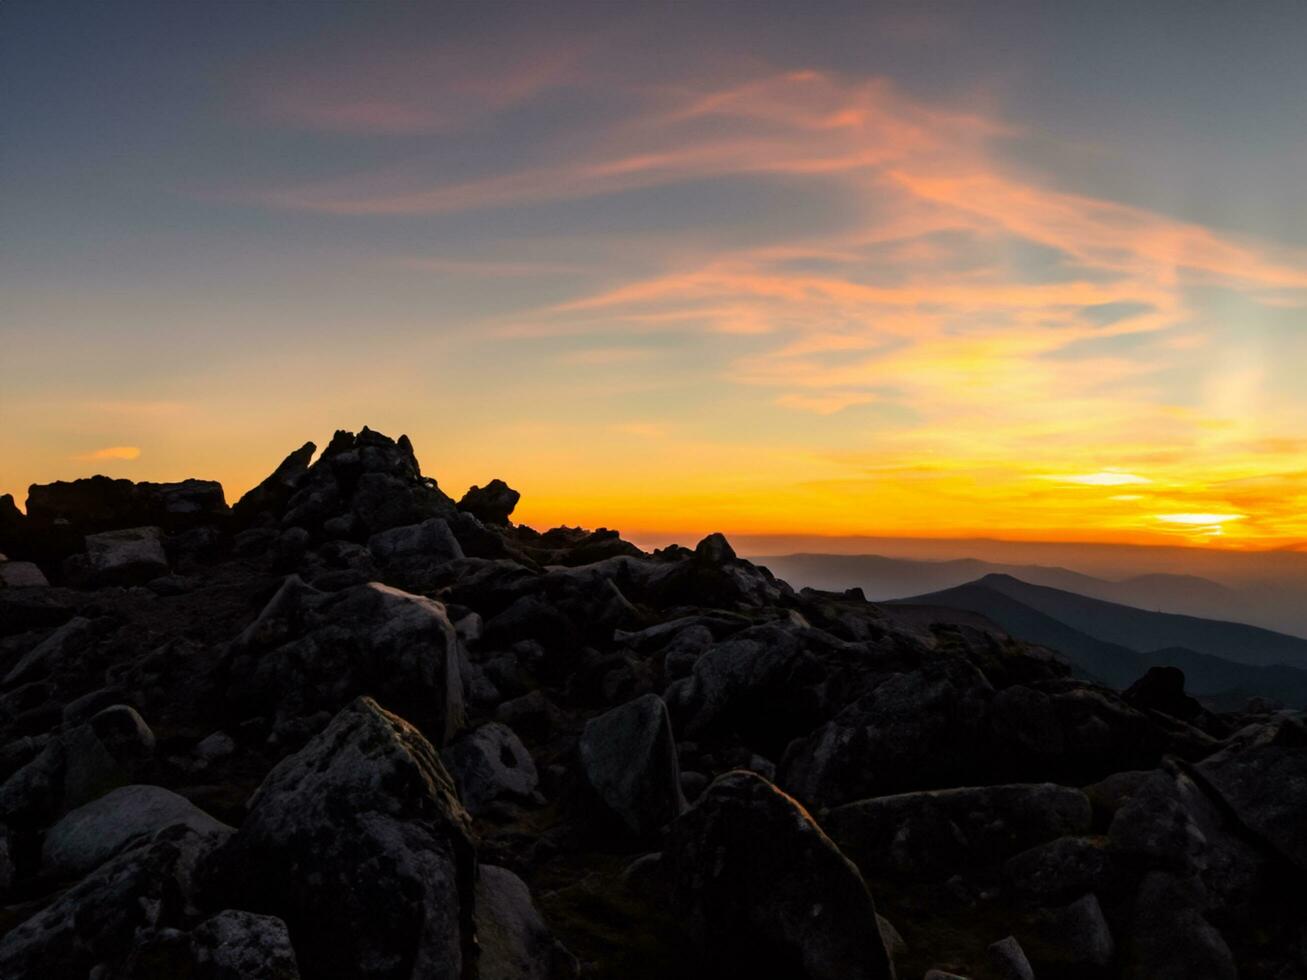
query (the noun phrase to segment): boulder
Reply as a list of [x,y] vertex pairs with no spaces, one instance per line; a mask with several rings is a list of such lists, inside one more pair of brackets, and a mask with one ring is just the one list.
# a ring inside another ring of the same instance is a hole
[[200,834],[185,826],[166,827],[145,843],[119,854],[0,939],[0,976],[18,978],[35,977],[85,977],[98,967],[102,976],[140,976],[125,966],[149,943],[175,935],[196,892],[195,869],[219,841],[215,836]]
[[965,661],[946,660],[913,671],[892,674],[829,721],[789,747],[781,761],[779,783],[806,802],[833,805],[897,792],[972,784],[1001,762],[993,751],[986,725],[991,687],[981,673]]
[[419,524],[391,528],[373,535],[368,539],[368,549],[380,563],[401,558],[423,557],[437,563],[464,558],[464,552],[444,519],[432,518]]
[[477,980],[560,980],[578,975],[578,963],[553,936],[535,906],[526,884],[516,875],[506,869],[490,865],[481,865],[476,886],[476,932],[480,951],[477,966]]
[[888,873],[912,879],[933,876],[942,881],[963,870],[1000,864],[1004,859],[1033,846],[1068,835],[1088,832],[1092,815],[1088,799],[1080,790],[1046,783],[1006,785],[919,792],[874,798],[844,805],[831,810],[824,819],[825,828],[841,849],[870,877]]
[[1307,822],[1302,818],[1307,811],[1307,725],[1291,715],[1283,715],[1268,724],[1252,726],[1239,732],[1225,749],[1200,762],[1195,768],[1196,773],[1233,813],[1240,823],[1302,872],[1307,872]]
[[70,730],[62,736],[65,752],[65,766],[63,804],[65,808],[75,807],[94,799],[117,787],[139,781],[148,771],[155,748],[155,737],[149,726],[135,709],[126,705],[113,705],[98,712],[86,723]]
[[582,769],[589,784],[605,807],[618,817],[629,831],[638,836],[648,835],[679,815],[686,805],[680,787],[679,765],[674,738],[664,702],[655,694],[647,694],[588,721],[578,743]]
[[1017,939],[1011,935],[990,945],[985,953],[997,980],[1035,980],[1034,971]]
[[162,531],[157,527],[148,526],[103,532],[86,536],[87,566],[91,581],[97,585],[141,584],[168,572],[168,563],[162,540]]
[[215,820],[183,797],[159,786],[132,785],[119,788],[66,814],[47,831],[42,847],[42,865],[44,870],[63,878],[79,878],[115,855],[166,827],[182,824],[201,834],[224,836],[231,833],[231,828]]
[[1107,883],[1111,871],[1108,852],[1102,839],[1068,836],[1034,846],[1011,857],[1003,866],[1004,881],[1012,895],[1023,901],[1040,905],[1054,905],[1090,891],[1097,891]]
[[1193,720],[1203,711],[1199,702],[1185,694],[1185,675],[1179,668],[1168,666],[1155,666],[1149,668],[1146,673],[1123,692],[1123,698],[1137,708],[1159,711],[1185,721]]
[[48,587],[49,583],[44,574],[35,563],[24,561],[2,561],[0,565],[0,588],[37,588]]
[[300,976],[296,957],[285,923],[276,917],[235,910],[224,910],[208,918],[193,930],[190,935],[195,966],[195,980],[299,980]]
[[[294,727],[295,721],[322,711],[332,712],[363,693],[407,718],[437,744],[445,744],[464,724],[464,708],[457,637],[441,603],[377,583],[362,584],[334,594],[318,593],[292,577],[286,583],[234,647],[228,671],[228,698],[237,710],[274,717],[277,727]],[[296,638],[277,643],[288,635]]]
[[893,977],[893,969],[877,924],[875,906],[863,878],[798,803],[755,774],[731,771],[714,781],[695,804],[670,826],[664,854],[676,910],[703,963],[705,975],[767,976],[850,980]]
[[231,906],[278,916],[286,922],[304,975],[370,978],[459,978],[469,974],[474,947],[475,854],[469,819],[434,748],[416,729],[369,698],[358,698],[340,711],[323,732],[274,768],[250,800],[249,814],[234,837],[212,863],[216,892]]
[[529,800],[535,792],[538,784],[538,773],[530,754],[508,726],[495,722],[489,722],[461,736],[441,752],[441,759],[457,785],[459,797],[466,809],[473,815],[481,814],[498,800]]
[[22,656],[3,678],[0,687],[9,688],[45,676],[66,664],[80,661],[95,641],[95,632],[91,621],[81,616],[77,616],[70,619]]
[[459,510],[470,514],[487,524],[504,525],[509,524],[509,518],[520,499],[520,493],[510,487],[500,479],[494,479],[484,487],[472,486],[458,502],[457,506]]
[[1195,879],[1178,877],[1165,871],[1153,871],[1146,875],[1140,885],[1133,906],[1130,951],[1135,976],[1152,980],[1188,980],[1199,977],[1209,980],[1235,980],[1240,975],[1230,949],[1221,934],[1204,915],[1206,900],[1203,888]]
[[1101,975],[1112,966],[1116,950],[1111,932],[1097,897],[1091,892],[1064,906],[1041,910],[1033,924],[1033,936],[1028,948],[1036,973],[1060,977],[1067,976]]

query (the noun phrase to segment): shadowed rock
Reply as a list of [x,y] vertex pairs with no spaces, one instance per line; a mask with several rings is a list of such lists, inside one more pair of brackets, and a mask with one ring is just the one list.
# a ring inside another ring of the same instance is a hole
[[875,906],[861,875],[797,803],[755,774],[737,771],[719,777],[671,827],[664,856],[673,886],[675,909],[698,948],[707,969],[738,976],[770,976],[838,980],[893,977],[893,970],[877,925]]
[[213,863],[220,891],[233,906],[276,915],[286,921],[305,976],[348,976],[389,980],[409,977],[461,978],[473,950],[474,854],[468,818],[434,748],[416,729],[367,698],[359,698],[341,711],[322,733],[274,768],[251,800],[248,818]]

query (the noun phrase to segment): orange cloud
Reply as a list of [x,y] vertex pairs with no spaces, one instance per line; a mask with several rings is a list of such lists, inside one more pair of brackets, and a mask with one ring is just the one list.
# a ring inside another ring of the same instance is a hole
[[105,461],[109,460],[122,461],[129,461],[138,459],[141,455],[141,448],[133,446],[113,446],[92,451],[74,458],[81,460],[94,461]]

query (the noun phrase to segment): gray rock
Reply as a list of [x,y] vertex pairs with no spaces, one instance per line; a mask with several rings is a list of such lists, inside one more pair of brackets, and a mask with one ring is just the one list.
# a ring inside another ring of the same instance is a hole
[[1034,971],[1017,939],[1011,935],[990,945],[987,949],[987,958],[998,980],[1035,980]]
[[1039,904],[1054,904],[1067,901],[1076,896],[1103,887],[1109,874],[1109,863],[1107,850],[1102,840],[1079,837],[1063,837],[1031,848],[1012,857],[1004,864],[1003,875],[1010,892],[1022,900]]
[[235,910],[225,910],[210,917],[191,932],[197,980],[299,980],[300,975],[296,958],[285,923],[276,917]]
[[831,809],[824,821],[825,828],[838,845],[869,876],[891,873],[911,878],[934,877],[942,881],[961,870],[999,863],[1015,853],[1059,837],[1088,832],[1091,820],[1090,802],[1081,791],[1047,782],[929,791],[874,798]]
[[464,976],[474,945],[475,854],[468,817],[434,748],[413,726],[384,710],[371,698],[359,698],[340,711],[323,732],[275,767],[251,799],[248,817],[214,863],[215,891],[224,904],[279,916],[286,922],[305,976],[342,975],[364,978],[427,977],[452,980]]
[[392,528],[373,535],[368,539],[368,548],[378,561],[383,562],[398,558],[421,556],[431,559],[435,564],[465,557],[462,549],[445,520],[438,518],[433,518],[419,524]]
[[1111,966],[1115,952],[1115,944],[1097,896],[1090,893],[1065,906],[1044,910],[1040,913],[1035,927],[1040,940],[1040,956],[1036,963],[1041,972],[1046,971],[1057,977],[1069,971],[1086,969],[1105,970]]
[[122,704],[110,706],[98,712],[86,723],[63,735],[66,766],[64,778],[63,804],[66,809],[79,806],[104,794],[117,787],[136,782],[147,773],[155,748],[155,738],[150,728],[134,708]]
[[96,585],[140,584],[167,573],[168,563],[162,542],[162,531],[157,527],[137,527],[89,535],[85,538],[89,571]]
[[42,865],[45,870],[65,878],[81,877],[118,853],[153,835],[163,828],[181,824],[201,834],[223,836],[232,833],[231,828],[217,821],[180,795],[158,786],[132,785],[119,788],[66,814],[47,832],[42,847]]
[[117,855],[49,905],[0,939],[0,976],[18,978],[35,977],[87,977],[98,964],[109,976],[134,974],[124,968],[139,948],[159,937],[175,933],[195,895],[196,868],[218,841],[181,825],[163,829],[147,842]]
[[357,586],[329,595],[315,592],[291,577],[235,646],[229,670],[228,698],[234,710],[274,717],[277,729],[295,729],[296,721],[322,711],[333,712],[362,693],[407,718],[437,744],[444,745],[464,724],[464,705],[457,638],[441,603],[375,582]]
[[42,825],[56,813],[62,799],[65,762],[65,754],[62,739],[54,738],[47,741],[37,754],[13,773],[0,788],[0,820],[13,827],[33,827]]
[[676,909],[707,970],[733,976],[778,976],[848,980],[893,977],[893,969],[878,928],[874,904],[861,875],[797,803],[755,774],[736,771],[720,776],[670,828],[664,854]]
[[578,975],[578,963],[553,936],[535,906],[528,888],[520,878],[506,869],[490,865],[481,865],[476,888],[476,927],[480,951],[477,977],[481,980],[558,980]]
[[1163,871],[1153,871],[1143,878],[1135,898],[1131,949],[1134,955],[1136,975],[1154,980],[1188,980],[1199,977],[1209,980],[1236,980],[1239,974],[1230,949],[1221,934],[1204,916],[1206,897],[1203,887],[1196,879],[1184,879]]
[[23,561],[0,561],[0,588],[35,588],[48,587],[49,583],[44,574],[35,563]]
[[640,836],[648,835],[684,811],[685,803],[680,786],[679,765],[671,726],[664,703],[657,695],[647,694],[587,721],[579,743],[581,764],[587,780],[605,806],[618,816],[631,832]]
[[[811,804],[834,805],[907,790],[966,784],[996,764],[986,728],[991,687],[981,672],[964,661],[950,659],[916,671],[893,674],[812,733],[790,745],[781,761],[779,784]],[[695,665],[698,674],[711,653]]]
[[4,901],[8,896],[17,876],[14,860],[11,836],[7,829],[0,825],[0,902]]
[[442,760],[457,784],[460,799],[471,814],[479,814],[496,801],[506,799],[522,801],[531,798],[538,786],[538,773],[530,754],[509,727],[496,722],[489,722],[458,738],[440,753]]
[[203,739],[195,746],[194,751],[195,756],[207,762],[211,762],[231,755],[236,749],[235,740],[225,732],[219,731],[210,734]]
[[78,658],[93,642],[93,633],[90,621],[82,617],[74,617],[55,630],[45,639],[30,650],[6,674],[0,687],[12,687],[49,674],[51,670],[68,661]]
[[1196,772],[1233,812],[1241,824],[1268,844],[1301,872],[1307,872],[1307,822],[1302,818],[1307,811],[1307,724],[1286,714],[1265,725],[1252,726],[1236,734],[1228,747],[1197,764]]

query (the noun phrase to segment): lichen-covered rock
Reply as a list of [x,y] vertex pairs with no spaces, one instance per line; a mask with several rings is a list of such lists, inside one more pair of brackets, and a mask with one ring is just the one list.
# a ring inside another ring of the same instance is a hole
[[299,980],[300,974],[295,954],[285,923],[276,917],[229,909],[211,916],[194,929],[191,933],[196,980]]
[[647,835],[679,815],[685,807],[674,738],[664,702],[656,695],[648,694],[611,710],[587,722],[579,743],[581,766],[587,780],[602,803],[620,818],[630,832],[639,836]]
[[795,801],[755,774],[736,771],[720,776],[685,813],[671,825],[664,854],[674,894],[674,905],[707,970],[735,976],[776,976],[836,980],[893,977],[893,969],[879,931],[874,904],[861,874]]
[[473,953],[475,860],[468,818],[434,748],[416,729],[367,698],[359,698],[340,711],[324,731],[274,768],[250,801],[249,816],[212,865],[225,904],[278,916],[286,922],[304,975],[370,978],[461,978]]

